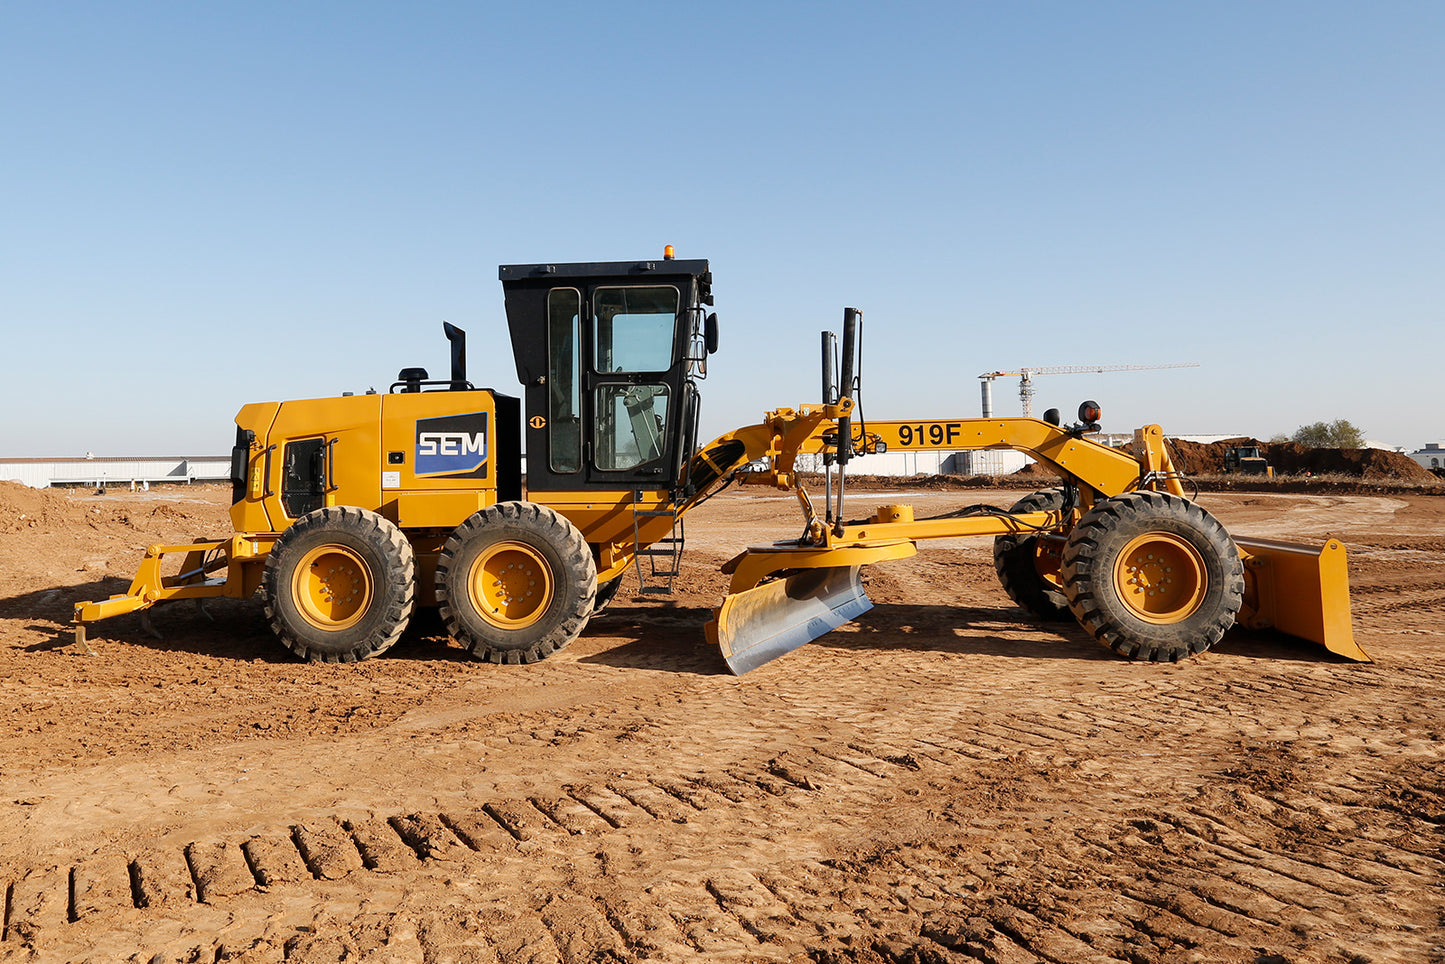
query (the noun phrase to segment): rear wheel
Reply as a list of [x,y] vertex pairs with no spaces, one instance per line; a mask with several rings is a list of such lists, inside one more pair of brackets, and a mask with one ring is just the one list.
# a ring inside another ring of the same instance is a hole
[[405,629],[415,605],[415,561],[411,545],[395,525],[377,513],[355,507],[335,506],[317,509],[301,517],[281,535],[267,556],[263,577],[266,615],[275,634],[297,655],[315,662],[351,662],[377,655],[393,645]]
[[597,590],[596,567],[589,547],[573,523],[551,509],[531,502],[503,502],[477,512],[456,528],[444,545],[436,570],[437,600],[450,633],[477,658],[496,663],[530,663],[544,658],[566,646],[581,633],[592,613]]
[[[1063,589],[1060,571],[1062,539],[1046,538],[1054,533],[1023,532],[998,536],[994,540],[993,558],[999,581],[1010,598],[1018,605],[1041,619],[1055,621],[1072,618]],[[1034,492],[1011,507],[1010,513],[1057,511],[1065,505],[1065,492],[1061,487]]]
[[1219,640],[1233,623],[1244,594],[1243,566],[1236,546],[1221,524],[1197,504],[1171,494],[1140,490],[1098,502],[1073,529],[1063,556],[1063,580],[1071,611],[1085,628],[1116,653],[1139,660],[1173,661],[1203,652]]

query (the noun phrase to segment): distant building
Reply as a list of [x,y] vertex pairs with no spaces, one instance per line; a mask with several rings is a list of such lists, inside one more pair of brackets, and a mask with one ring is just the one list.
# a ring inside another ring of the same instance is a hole
[[[848,472],[858,475],[893,476],[936,475],[983,475],[998,476],[1011,474],[1023,468],[1030,460],[1024,453],[1012,450],[923,451],[891,451],[855,457],[848,465]],[[814,453],[802,453],[797,456],[795,464],[797,470],[804,472],[822,472],[824,468],[822,455]]]
[[230,457],[225,455],[197,457],[97,457],[91,452],[83,458],[0,458],[0,480],[19,482],[35,488],[65,485],[104,486],[135,486],[149,483],[179,483],[227,481],[230,477]]
[[1435,470],[1445,469],[1445,444],[1439,443],[1427,443],[1424,448],[1407,454],[1407,455],[1425,468]]

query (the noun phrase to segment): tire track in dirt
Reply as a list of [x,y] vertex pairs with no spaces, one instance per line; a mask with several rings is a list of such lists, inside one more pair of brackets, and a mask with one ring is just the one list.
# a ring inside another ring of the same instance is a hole
[[[470,812],[409,815],[301,824],[253,836],[244,841],[194,841],[175,852],[151,853],[128,860],[118,854],[89,860],[70,869],[54,868],[27,872],[6,890],[9,910],[2,939],[30,946],[59,926],[123,907],[184,912],[186,903],[215,905],[246,893],[350,879],[365,874],[399,875],[422,872],[439,861],[454,867],[463,854],[517,854],[530,843],[545,841],[549,848],[563,847],[568,837],[592,838],[650,822],[696,823],[712,811],[733,806],[733,800],[775,800],[778,807],[796,783],[770,780],[768,773],[731,773],[706,785],[681,779],[677,783],[615,780],[608,786],[563,788],[560,794],[494,801]],[[720,912],[751,923],[763,901],[761,884],[739,885],[739,876],[711,876],[701,884]],[[509,939],[496,949],[503,960],[523,951],[536,956],[544,942],[538,935],[521,941],[518,920],[508,921]],[[698,951],[717,944],[715,921],[703,913],[710,936],[703,938],[696,927],[684,937]],[[586,955],[568,955],[553,935],[552,943],[560,961],[592,959]],[[97,894],[113,894],[109,901],[97,902]],[[778,917],[775,907],[763,917]]]
[[[896,733],[884,744],[829,733],[800,751],[777,754],[754,734],[755,753],[700,772],[564,785],[462,811],[312,822],[236,841],[192,841],[178,853],[121,858],[102,855],[70,867],[27,870],[8,886],[5,941],[35,947],[49,929],[126,910],[161,910],[182,921],[188,911],[248,898],[265,907],[273,894],[300,898],[334,883],[369,891],[367,880],[449,872],[481,880],[489,863],[534,872],[542,854],[562,855],[575,868],[600,851],[624,860],[623,847],[605,847],[606,839],[667,822],[685,832],[685,843],[649,855],[658,880],[649,898],[610,903],[578,893],[555,893],[536,911],[509,905],[481,924],[470,945],[501,959],[580,961],[601,947],[626,960],[673,952],[783,960],[803,946],[828,946],[845,960],[851,947],[899,961],[923,948],[991,960],[1079,960],[1081,954],[1123,960],[1201,946],[1221,954],[1270,944],[1266,937],[1302,924],[1300,915],[1359,923],[1340,909],[1384,887],[1395,899],[1438,887],[1438,874],[1426,858],[1401,850],[1395,865],[1370,859],[1370,849],[1333,839],[1328,852],[1361,859],[1360,873],[1340,873],[1325,859],[1282,855],[1252,841],[1271,841],[1282,829],[1262,815],[1268,799],[1156,812],[1136,806],[1130,819],[1114,818],[1112,836],[1098,840],[1099,809],[1077,806],[1073,818],[1036,826],[999,811],[999,840],[978,843],[979,813],[944,823],[981,857],[972,882],[929,872],[907,848],[880,874],[865,861],[805,862],[750,858],[742,871],[736,854],[770,843],[756,837],[724,844],[706,842],[717,817],[731,825],[733,809],[746,804],[777,843],[813,835],[816,811],[793,801],[822,792],[845,805],[833,809],[839,838],[920,783],[943,778],[1004,787],[1019,766],[1061,772],[1103,752],[1111,765],[1138,751],[1157,729],[1198,711],[1194,701],[1171,707],[1161,699],[1157,728],[1113,724],[1112,733],[1134,735],[1121,746],[1097,747],[1098,720],[1079,705],[1044,714],[1027,705],[1010,714],[922,702],[908,715],[928,736]],[[1106,852],[1113,869],[1110,920],[1129,925],[1100,929],[1078,912],[1105,899],[1095,883],[1072,884],[1069,854],[1085,846]],[[857,945],[857,923],[828,910],[861,885],[880,908],[865,944]],[[1047,899],[1008,891],[1023,861],[1054,885]],[[1077,801],[1077,786],[1061,783],[1034,805]],[[1119,795],[1125,784],[1094,768],[1097,791]],[[1248,693],[1277,691],[1281,684],[1262,678]],[[898,895],[897,870],[917,880]],[[1361,782],[1378,784],[1381,775],[1361,773]]]

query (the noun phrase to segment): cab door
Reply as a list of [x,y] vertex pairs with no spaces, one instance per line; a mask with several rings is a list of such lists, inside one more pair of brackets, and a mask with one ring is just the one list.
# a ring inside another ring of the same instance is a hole
[[669,488],[676,482],[673,471],[681,414],[679,404],[681,385],[683,291],[671,284],[603,284],[589,289],[587,331],[583,343],[582,407],[588,427],[586,473],[589,488]]

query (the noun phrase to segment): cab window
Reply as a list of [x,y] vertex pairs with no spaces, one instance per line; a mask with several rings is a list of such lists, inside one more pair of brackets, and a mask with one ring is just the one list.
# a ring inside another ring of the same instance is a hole
[[679,299],[678,289],[672,286],[601,287],[593,292],[593,312],[596,328],[594,370],[600,373],[631,372],[662,372],[672,367]]
[[575,473],[581,469],[582,450],[579,324],[581,297],[577,289],[554,289],[548,293],[547,309],[548,377],[547,381],[549,465],[554,473]]
[[614,471],[631,469],[659,459],[664,455],[669,394],[666,385],[645,385],[605,383],[597,387],[595,401],[598,418],[596,445],[596,464],[598,469]]

